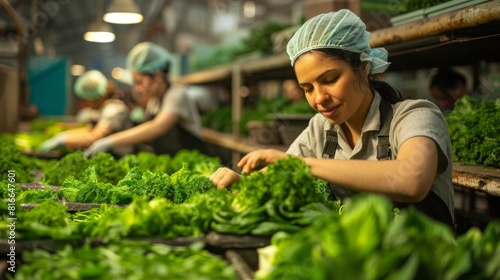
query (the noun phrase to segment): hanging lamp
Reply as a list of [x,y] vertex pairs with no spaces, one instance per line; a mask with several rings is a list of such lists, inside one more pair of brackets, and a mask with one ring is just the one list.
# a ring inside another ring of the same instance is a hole
[[84,39],[91,42],[104,43],[113,42],[115,39],[115,35],[112,30],[110,25],[102,21],[100,17],[102,14],[102,0],[101,1],[101,5],[97,5],[97,12],[96,10],[97,17],[96,21],[92,22],[89,26],[86,33],[84,35]]
[[139,7],[137,6],[133,0],[113,0],[109,6],[106,13],[103,18],[106,22],[118,24],[134,24],[142,22],[143,16],[140,11]]

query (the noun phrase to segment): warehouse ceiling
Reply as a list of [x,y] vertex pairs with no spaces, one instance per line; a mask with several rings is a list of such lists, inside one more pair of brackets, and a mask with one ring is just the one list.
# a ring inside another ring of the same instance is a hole
[[[83,35],[91,22],[97,20],[113,0],[0,0],[0,35],[0,57],[15,56],[19,31],[15,22],[5,7],[5,3],[14,9],[21,18],[27,34],[23,37],[27,47],[28,55],[51,56],[68,56],[73,64],[81,64],[89,68],[95,68],[107,71],[116,65],[123,66],[125,54],[137,43],[143,41],[154,41],[163,45],[172,51],[184,53],[189,51],[191,46],[201,44],[218,45],[228,33],[270,21],[291,21],[293,6],[302,3],[298,0],[254,0],[256,14],[250,18],[243,16],[245,1],[241,0],[135,0],[145,18],[142,23],[131,25],[111,24],[116,40],[110,43],[92,43],[84,40]],[[224,31],[224,25],[236,25]],[[232,24],[226,21],[233,18]]]

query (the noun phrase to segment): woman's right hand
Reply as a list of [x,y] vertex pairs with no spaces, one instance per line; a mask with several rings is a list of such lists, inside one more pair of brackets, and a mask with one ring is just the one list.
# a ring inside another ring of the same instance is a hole
[[226,167],[222,167],[218,169],[209,177],[212,181],[213,181],[217,188],[220,189],[228,187],[234,183],[239,182],[241,178],[241,175],[240,175],[234,171]]
[[286,157],[287,155],[286,153],[278,150],[272,149],[263,149],[259,150],[253,151],[247,154],[238,162],[238,167],[242,168],[242,173],[249,173],[254,170],[262,163],[266,165],[271,164],[281,159]]

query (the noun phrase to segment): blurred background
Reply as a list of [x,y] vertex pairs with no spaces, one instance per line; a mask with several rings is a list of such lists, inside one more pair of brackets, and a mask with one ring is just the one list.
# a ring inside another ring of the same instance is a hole
[[[314,15],[346,7],[360,15],[371,31],[404,23],[417,18],[401,17],[402,21],[394,21],[399,14],[412,15],[411,9],[415,10],[428,2],[444,2],[448,1],[384,0],[251,0],[27,0],[0,0],[0,66],[5,68],[1,72],[14,72],[19,76],[21,105],[26,104],[29,108],[21,108],[21,115],[29,118],[33,113],[29,106],[36,106],[39,114],[60,116],[73,114],[78,107],[71,89],[75,79],[86,70],[96,69],[115,79],[119,86],[126,87],[129,78],[123,70],[126,54],[136,44],[143,41],[153,41],[165,47],[174,54],[173,77],[233,62],[239,57],[255,58],[274,52],[283,51],[286,41],[270,43],[268,37],[275,32],[295,27]],[[417,52],[420,45],[431,45],[441,40],[443,36],[427,36],[426,42],[415,40],[391,50],[391,54],[403,48],[408,54],[390,57],[393,64],[385,78],[398,88],[408,97],[428,97],[428,80],[437,66],[452,66],[466,77],[470,92],[480,87],[498,95],[499,68],[497,63],[498,57],[494,42],[498,42],[498,37],[463,48],[456,54],[449,53],[458,49],[453,45],[429,57],[413,56],[406,51]],[[106,22],[103,17],[117,7],[139,13],[142,18],[136,23],[122,24]],[[111,32],[104,42],[92,42],[84,39],[86,33],[96,28]],[[478,29],[473,32],[485,32],[490,37],[499,24],[487,24],[488,31]],[[488,2],[484,0],[466,1],[453,0],[448,2],[464,2],[462,6]],[[470,35],[465,34],[461,40]]]

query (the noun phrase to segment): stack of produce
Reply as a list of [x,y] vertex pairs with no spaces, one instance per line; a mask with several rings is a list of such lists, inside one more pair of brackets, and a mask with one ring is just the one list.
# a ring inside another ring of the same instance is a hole
[[495,100],[481,100],[473,98],[469,96],[464,96],[456,102],[454,110],[448,114],[446,118],[452,146],[454,160],[469,165],[479,165],[496,167],[500,167],[500,98]]

